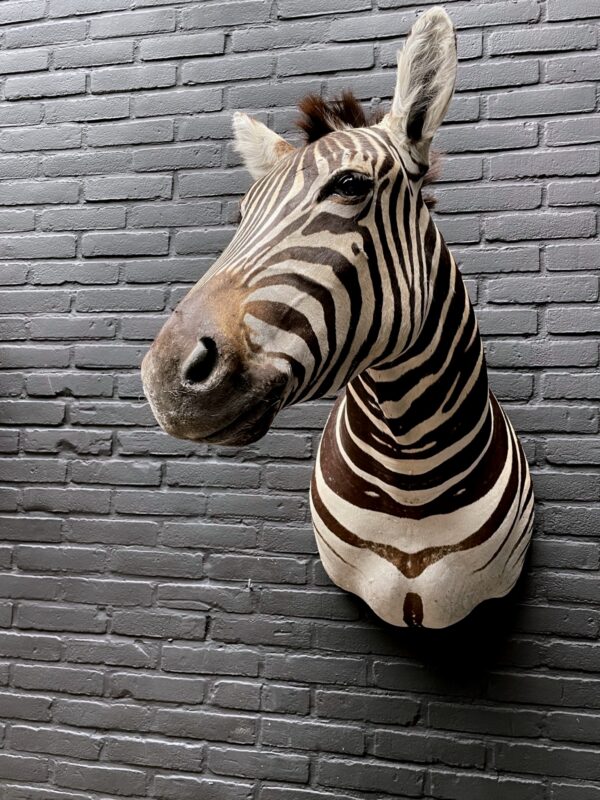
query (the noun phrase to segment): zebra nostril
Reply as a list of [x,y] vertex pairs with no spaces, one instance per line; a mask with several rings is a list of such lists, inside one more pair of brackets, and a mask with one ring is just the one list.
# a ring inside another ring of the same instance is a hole
[[215,341],[210,337],[203,337],[199,341],[195,348],[185,361],[182,367],[182,377],[185,382],[194,385],[200,384],[207,380],[213,371],[216,365],[218,357],[217,347]]

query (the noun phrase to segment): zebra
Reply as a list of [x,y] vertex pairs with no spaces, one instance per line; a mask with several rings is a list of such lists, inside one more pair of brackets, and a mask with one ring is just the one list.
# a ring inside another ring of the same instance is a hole
[[371,120],[350,93],[333,102],[310,96],[301,103],[306,144],[296,148],[260,122],[238,111],[234,116],[235,143],[255,181],[241,203],[241,221],[233,239],[206,275],[193,287],[166,322],[142,362],[144,393],[161,427],[173,436],[204,442],[241,446],[263,437],[282,407],[339,393],[323,432],[311,482],[310,503],[314,530],[323,567],[336,585],[361,597],[381,619],[399,627],[445,628],[466,617],[482,600],[507,595],[520,575],[533,527],[533,494],[527,462],[512,425],[489,388],[485,358],[474,312],[457,266],[430,214],[423,188],[430,165],[430,144],[453,95],[457,67],[455,31],[444,9],[436,7],[419,17],[398,56],[397,84],[389,112]]

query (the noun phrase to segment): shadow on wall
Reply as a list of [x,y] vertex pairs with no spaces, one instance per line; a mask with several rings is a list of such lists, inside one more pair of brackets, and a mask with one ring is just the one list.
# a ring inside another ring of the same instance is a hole
[[450,693],[460,689],[462,695],[479,694],[487,673],[505,663],[507,648],[513,646],[509,638],[514,634],[521,603],[525,597],[528,578],[529,558],[514,589],[504,597],[483,602],[465,619],[448,628],[436,630],[422,628],[406,629],[393,626],[381,621],[366,605],[360,602],[365,611],[363,619],[372,629],[377,640],[378,653],[386,645],[386,654],[417,663],[427,668],[431,678],[435,681],[435,690]]

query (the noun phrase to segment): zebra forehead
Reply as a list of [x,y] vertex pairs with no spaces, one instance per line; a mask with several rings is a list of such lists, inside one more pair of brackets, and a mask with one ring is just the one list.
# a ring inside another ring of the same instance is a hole
[[304,164],[315,163],[319,166],[331,169],[352,164],[356,165],[361,163],[375,167],[391,167],[394,161],[400,160],[400,155],[396,149],[385,131],[371,128],[336,130],[305,146],[300,152],[304,154]]

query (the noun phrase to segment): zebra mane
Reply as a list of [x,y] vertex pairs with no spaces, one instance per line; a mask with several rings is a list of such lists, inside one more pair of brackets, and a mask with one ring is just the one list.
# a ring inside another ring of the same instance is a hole
[[[327,100],[317,94],[309,94],[300,101],[298,106],[302,115],[296,122],[297,126],[303,131],[306,145],[312,143],[334,131],[352,128],[360,128],[374,125],[381,121],[385,113],[379,109],[367,114],[363,106],[351,91],[346,90],[337,98]],[[440,174],[441,160],[440,153],[431,150],[430,157],[430,165],[423,181],[423,185],[428,185],[436,181]],[[436,199],[431,193],[427,193],[422,196],[425,203],[429,208],[435,207]]]

